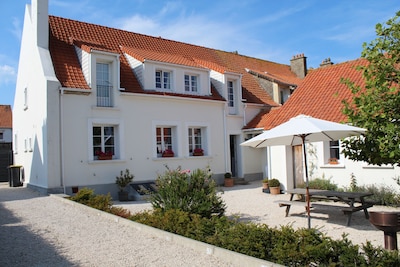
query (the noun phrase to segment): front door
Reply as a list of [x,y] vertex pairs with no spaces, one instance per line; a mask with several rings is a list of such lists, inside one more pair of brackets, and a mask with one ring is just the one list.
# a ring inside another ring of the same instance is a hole
[[303,161],[303,154],[302,145],[297,145],[299,146],[293,146],[293,151],[294,175],[294,188],[295,188],[299,185],[304,184],[304,180]]
[[237,154],[237,144],[236,139],[237,141],[236,135],[230,135],[230,158],[231,172],[233,177],[237,177],[238,173]]

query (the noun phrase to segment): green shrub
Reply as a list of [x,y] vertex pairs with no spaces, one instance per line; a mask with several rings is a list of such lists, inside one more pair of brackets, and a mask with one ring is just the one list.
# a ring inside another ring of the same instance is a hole
[[217,193],[217,186],[215,182],[211,177],[210,171],[198,169],[191,171],[182,171],[180,167],[175,170],[171,170],[167,168],[167,170],[163,175],[159,175],[156,181],[158,191],[150,196],[150,201],[154,209],[158,209],[164,212],[171,209],[184,211],[193,214],[198,214],[203,217],[210,218],[214,215],[222,216],[225,211],[225,205],[222,199]]
[[[331,190],[336,191],[338,190],[338,186],[330,181],[332,180],[330,179],[319,178],[315,178],[311,180],[309,180],[309,187],[310,189],[327,190]],[[305,188],[306,186],[305,184],[301,184],[297,186],[301,188]]]
[[94,190],[89,188],[83,188],[78,191],[76,195],[71,197],[70,199],[74,201],[91,207],[100,210],[108,212],[110,212],[112,205],[113,205],[111,196],[110,194],[104,195],[96,195],[94,194]]
[[369,201],[374,201],[377,205],[392,206],[396,207],[400,206],[400,195],[397,193],[398,192],[389,186],[383,185],[379,186],[375,185],[363,185],[361,186],[356,186],[353,190],[353,191],[362,192],[369,192],[373,193],[373,196],[369,197],[368,198]]
[[270,179],[269,179],[268,183],[269,187],[279,187],[280,185],[280,181],[278,179],[274,178]]

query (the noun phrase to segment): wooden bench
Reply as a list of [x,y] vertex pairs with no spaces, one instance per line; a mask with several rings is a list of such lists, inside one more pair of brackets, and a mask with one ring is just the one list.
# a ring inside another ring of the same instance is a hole
[[364,210],[364,213],[367,220],[369,217],[369,215],[367,209],[373,206],[373,203],[369,202],[366,202],[362,205],[350,207],[344,207],[341,209],[346,216],[347,214],[347,226],[350,226],[352,214],[355,212],[362,210]]
[[[293,205],[298,206],[302,206],[306,208],[307,210],[307,202],[306,202],[299,200],[292,200],[294,201],[286,200],[278,200],[274,202],[277,203],[278,203],[280,207],[286,207],[286,216],[284,217],[288,217],[290,209],[291,206]],[[310,202],[310,207],[311,209],[312,205]]]

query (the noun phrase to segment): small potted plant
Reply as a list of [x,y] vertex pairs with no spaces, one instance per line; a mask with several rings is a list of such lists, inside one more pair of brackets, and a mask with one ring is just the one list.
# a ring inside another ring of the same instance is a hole
[[227,187],[232,187],[234,184],[233,177],[232,179],[232,174],[230,172],[226,172],[224,175],[224,186]]
[[204,150],[201,148],[196,148],[195,150],[194,148],[193,155],[194,156],[203,156],[204,154]]
[[267,177],[263,179],[262,182],[262,188],[263,192],[268,193],[269,193],[269,181],[268,177]]
[[130,183],[131,183],[134,177],[130,172],[129,169],[125,169],[125,174],[121,169],[120,176],[117,176],[116,179],[115,183],[116,183],[119,189],[118,195],[120,201],[127,201],[129,200],[128,195],[128,191],[125,190],[126,186]]
[[174,157],[174,153],[172,149],[165,149],[162,153],[162,157]]
[[329,164],[339,164],[339,163],[337,158],[329,158]]
[[273,179],[269,179],[268,183],[271,195],[272,194],[280,194],[280,181],[278,179],[274,178]]

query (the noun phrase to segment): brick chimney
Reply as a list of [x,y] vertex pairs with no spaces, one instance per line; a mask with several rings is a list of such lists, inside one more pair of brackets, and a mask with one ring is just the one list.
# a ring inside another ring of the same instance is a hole
[[302,78],[303,78],[306,76],[307,72],[307,65],[306,58],[303,53],[293,56],[290,62],[291,71],[295,73],[297,77]]
[[324,59],[320,65],[320,67],[324,67],[329,66],[334,64],[333,61],[332,63],[330,58],[325,58],[327,59]]

